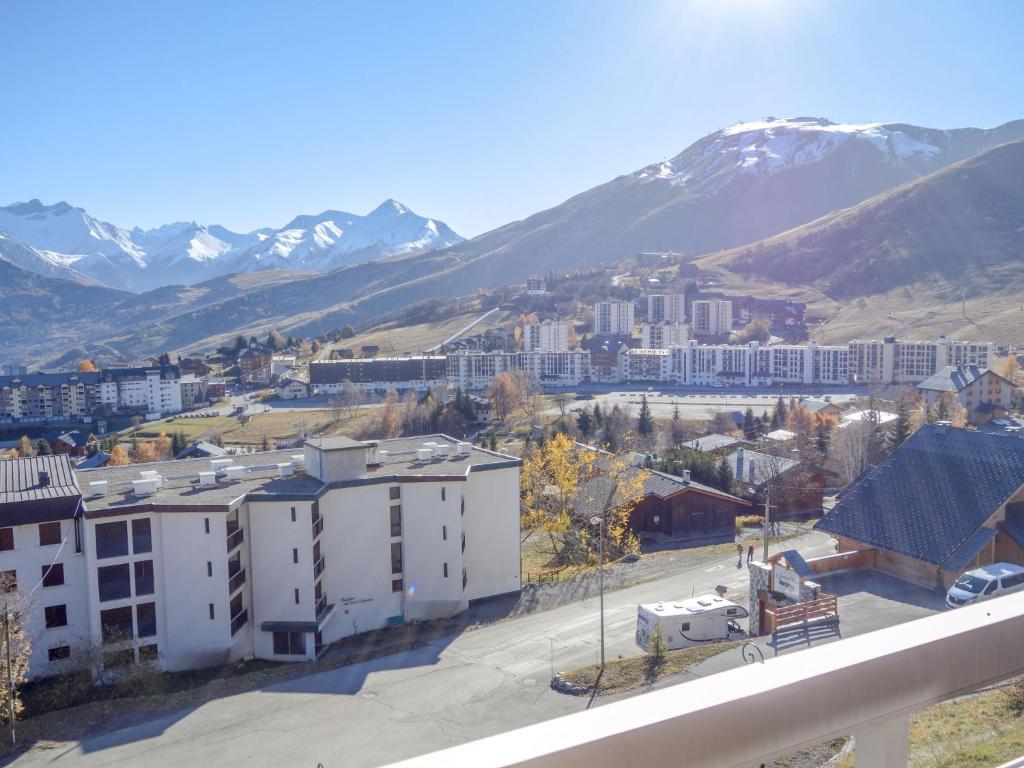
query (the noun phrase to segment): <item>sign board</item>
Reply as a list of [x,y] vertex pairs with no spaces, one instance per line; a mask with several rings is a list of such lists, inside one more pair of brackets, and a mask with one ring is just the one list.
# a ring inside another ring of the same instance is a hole
[[787,569],[775,562],[773,569],[773,590],[779,592],[799,603],[801,599],[800,592],[800,576],[795,572]]

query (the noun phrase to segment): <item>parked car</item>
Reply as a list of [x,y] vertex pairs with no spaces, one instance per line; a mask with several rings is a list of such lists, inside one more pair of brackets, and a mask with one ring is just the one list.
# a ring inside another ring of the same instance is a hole
[[946,601],[947,607],[954,608],[1021,590],[1024,586],[1024,567],[1015,564],[1002,562],[981,567],[964,573],[947,592]]

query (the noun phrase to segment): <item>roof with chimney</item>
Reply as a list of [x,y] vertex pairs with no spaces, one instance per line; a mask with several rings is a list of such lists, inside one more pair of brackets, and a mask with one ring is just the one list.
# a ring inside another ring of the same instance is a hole
[[0,526],[9,526],[72,518],[80,507],[81,495],[69,457],[65,455],[50,455],[5,460],[0,462]]
[[[998,433],[988,433],[935,424],[925,424],[876,467],[860,476],[816,525],[819,530],[956,571],[965,565],[996,533],[985,524],[1000,507],[1024,489],[1024,441]],[[1015,513],[1005,529],[1024,538],[1024,526]]]
[[990,373],[994,376],[999,376],[986,368],[972,365],[970,366],[947,366],[935,374],[921,382],[917,385],[917,389],[942,392],[959,392],[985,375]]
[[797,466],[801,462],[797,460],[742,448],[723,458],[732,469],[735,479],[749,486],[758,487]]

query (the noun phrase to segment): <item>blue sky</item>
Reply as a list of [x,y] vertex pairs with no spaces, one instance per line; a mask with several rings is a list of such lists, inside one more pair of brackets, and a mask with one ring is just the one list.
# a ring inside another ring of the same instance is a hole
[[1,4],[0,204],[27,199],[66,200],[118,225],[148,227],[178,219],[220,224],[238,230],[284,225],[293,215],[333,208],[365,213],[390,196],[471,236],[558,203],[573,194],[676,153],[719,126],[766,116],[822,115],[841,122],[900,121],[935,127],[992,126],[1024,116],[1023,3],[728,0],[603,2],[599,0],[420,2],[34,2],[10,0]]

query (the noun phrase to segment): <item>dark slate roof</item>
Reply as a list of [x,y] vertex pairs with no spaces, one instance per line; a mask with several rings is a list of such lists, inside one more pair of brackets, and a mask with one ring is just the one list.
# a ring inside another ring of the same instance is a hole
[[928,424],[920,429],[842,497],[816,526],[820,530],[937,565],[944,565],[956,552],[959,560],[962,547],[970,548],[968,541],[1000,505],[1006,502],[1024,483],[1024,442],[1002,435]]
[[940,371],[916,385],[918,389],[945,392],[959,392],[988,372],[988,369],[975,366],[947,366]]
[[965,568],[979,551],[991,541],[996,535],[996,529],[983,526],[972,533],[943,563],[943,568],[947,570],[959,571]]
[[[52,455],[0,461],[0,526],[9,526],[72,518],[81,505],[81,496],[68,455]],[[49,474],[49,484],[44,486],[39,483],[39,474],[42,470]]]
[[205,441],[196,441],[178,453],[174,459],[218,457],[223,457],[229,455],[226,449]]
[[781,553],[781,557],[785,559],[790,568],[803,578],[812,578],[814,573],[809,565],[800,553],[796,550],[786,550]]
[[830,401],[811,399],[805,399],[799,404],[811,413],[817,413],[828,407],[840,408],[837,404]]
[[109,459],[109,453],[98,451],[94,455],[86,457],[75,465],[75,469],[88,469],[101,467],[105,466]]
[[701,452],[711,452],[735,446],[744,442],[731,436],[714,433],[714,434],[705,435],[682,443],[680,446]]
[[0,376],[0,388],[7,387],[18,387],[23,386],[31,388],[41,386],[59,386],[65,384],[77,384],[94,385],[100,382],[100,372],[79,372],[45,373],[40,372],[13,376]]

